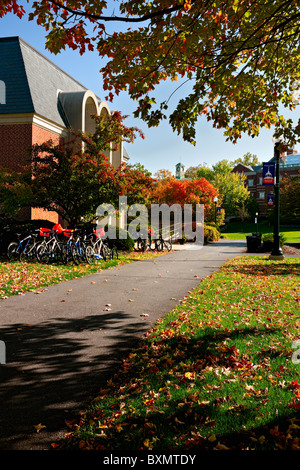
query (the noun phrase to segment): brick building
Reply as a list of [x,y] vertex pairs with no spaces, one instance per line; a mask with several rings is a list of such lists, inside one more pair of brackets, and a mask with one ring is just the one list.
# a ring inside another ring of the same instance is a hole
[[[95,123],[90,114],[109,115],[111,112],[107,104],[76,80],[19,37],[6,37],[0,39],[0,166],[16,170],[25,160],[27,156],[27,150],[31,145],[36,143],[40,144],[50,139],[56,142],[62,137],[68,141],[70,128],[92,133]],[[57,223],[59,219],[56,213],[35,208],[31,208],[30,213],[26,214],[30,219],[46,219]],[[127,161],[128,157],[124,148],[121,146],[117,152],[110,151],[108,156],[111,163],[116,167],[122,162]]]
[[[242,164],[239,164],[234,167],[233,172],[242,173],[247,177],[246,186],[251,194],[258,203],[259,209],[261,215],[266,215],[268,211],[268,207],[267,203],[269,194],[274,194],[274,186],[264,185],[262,181],[263,171],[263,165],[250,167]],[[285,176],[293,177],[298,175],[300,170],[300,155],[293,149],[280,156],[280,163],[279,167],[280,171],[280,180]],[[275,162],[275,157],[269,160],[269,162]]]

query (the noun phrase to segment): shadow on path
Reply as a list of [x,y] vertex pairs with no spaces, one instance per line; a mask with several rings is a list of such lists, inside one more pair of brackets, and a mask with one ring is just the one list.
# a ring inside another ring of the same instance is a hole
[[[36,450],[49,449],[51,442],[55,442],[67,431],[65,420],[70,420],[74,415],[88,406],[99,390],[118,369],[123,359],[157,320],[170,311],[189,291],[197,286],[201,280],[215,271],[229,258],[243,254],[245,244],[241,241],[223,240],[196,251],[185,250],[171,253],[146,261],[136,262],[52,286],[40,295],[29,293],[23,296],[15,296],[0,302],[0,339],[5,342],[7,352],[6,365],[1,365],[0,404],[1,423],[0,432],[0,448],[14,450]],[[47,426],[37,432],[37,425]],[[113,306],[104,309],[109,303]]]

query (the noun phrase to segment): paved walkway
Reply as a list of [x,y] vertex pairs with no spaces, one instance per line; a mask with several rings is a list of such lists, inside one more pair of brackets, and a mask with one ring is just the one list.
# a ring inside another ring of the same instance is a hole
[[[172,309],[189,291],[197,286],[201,280],[214,272],[228,259],[245,253],[246,245],[244,241],[223,240],[198,250],[180,249],[159,257],[122,266],[39,290],[40,294],[28,293],[23,296],[15,296],[0,302],[0,339],[6,343],[6,364],[0,366],[1,379],[0,390],[0,450],[36,450],[49,449],[49,445],[66,432],[65,419],[71,419],[77,411],[84,410],[107,380],[118,368],[122,360],[147,330],[154,326],[156,321]],[[41,424],[47,426],[38,433],[34,426]]]

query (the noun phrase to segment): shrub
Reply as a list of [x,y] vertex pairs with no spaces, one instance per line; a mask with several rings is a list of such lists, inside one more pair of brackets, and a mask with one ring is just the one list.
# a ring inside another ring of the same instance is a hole
[[[274,237],[273,233],[267,233],[269,234],[265,234],[262,236],[263,248],[266,249],[271,250],[273,246],[274,241]],[[280,234],[280,244],[281,248],[286,242],[286,239],[283,234]]]
[[220,232],[214,227],[210,225],[205,225],[204,228],[204,243],[207,243],[219,240],[220,236]]
[[[117,226],[115,227],[116,231],[116,240],[111,240],[111,244],[116,244],[118,250],[122,251],[126,251],[130,252],[134,250],[135,241],[133,239],[127,230],[125,230]],[[119,238],[121,234],[123,238]],[[109,244],[110,244],[110,240],[108,240]]]

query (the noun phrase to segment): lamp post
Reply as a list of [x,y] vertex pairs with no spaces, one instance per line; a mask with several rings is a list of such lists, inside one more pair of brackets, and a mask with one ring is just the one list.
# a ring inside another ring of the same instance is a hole
[[279,232],[280,222],[280,194],[279,179],[280,175],[279,168],[279,161],[280,153],[278,148],[280,144],[280,141],[273,139],[274,146],[275,166],[275,174],[274,195],[274,199],[275,207],[274,216],[273,247],[271,254],[270,253],[269,259],[279,260],[284,259],[284,256],[280,246],[280,236]]
[[255,222],[256,228],[256,233],[258,233],[258,212],[256,212]]
[[217,203],[218,199],[216,195],[214,198],[215,208],[215,223],[217,223]]

